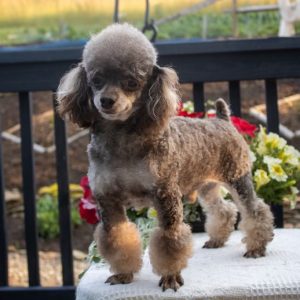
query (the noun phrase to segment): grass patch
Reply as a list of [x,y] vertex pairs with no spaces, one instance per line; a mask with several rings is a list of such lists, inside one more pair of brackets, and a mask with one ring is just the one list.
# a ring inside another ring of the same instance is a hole
[[[41,42],[64,39],[86,39],[112,22],[114,0],[13,0],[9,1],[0,0],[0,45],[11,45]],[[183,38],[203,37],[214,38],[227,38],[232,36],[232,22],[231,15],[222,11],[230,8],[231,0],[221,0],[204,11],[189,15],[163,25],[159,27],[158,39]],[[264,13],[239,14],[239,35],[243,38],[276,36],[279,24],[279,17],[277,12],[264,12]],[[151,17],[157,20],[199,2],[199,0],[151,0]],[[120,13],[122,21],[131,23],[142,29],[144,16],[145,2],[140,0],[130,0],[124,1],[120,0]],[[269,4],[276,3],[276,0],[240,0],[239,5]],[[207,30],[205,32],[205,18]]]

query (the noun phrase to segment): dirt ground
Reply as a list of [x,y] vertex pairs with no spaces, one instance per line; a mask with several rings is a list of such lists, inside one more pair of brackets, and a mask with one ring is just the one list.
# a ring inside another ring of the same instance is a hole
[[[27,285],[24,233],[24,225],[22,215],[17,217],[7,216],[8,231],[10,273],[10,284],[15,285]],[[54,122],[51,112],[53,99],[51,92],[36,92],[32,94],[34,117],[33,126],[34,142],[45,147],[49,147],[54,144],[53,130]],[[60,269],[59,244],[58,239],[50,240],[39,239],[42,284],[48,286],[61,284]],[[22,192],[21,162],[20,145],[3,139],[3,160],[5,184],[6,191],[16,189]],[[87,173],[87,165],[86,146],[88,142],[88,136],[84,136],[73,143],[68,147],[69,169],[70,183],[79,183],[81,177]],[[16,94],[0,94],[0,110],[2,125],[2,130],[11,130],[14,135],[19,136],[19,112],[18,98]],[[35,153],[35,176],[37,189],[43,186],[56,182],[55,152],[43,154]],[[73,241],[75,252],[75,277],[86,267],[83,258],[92,239],[93,226],[86,224],[73,230]],[[243,117],[252,121],[248,113],[250,107],[264,102],[264,81],[241,82],[242,109]],[[228,101],[228,92],[227,83],[210,83],[205,85],[206,100],[212,100],[221,97]],[[300,80],[279,80],[278,85],[278,93],[280,99],[300,92]],[[294,117],[291,118],[291,111],[287,110],[280,112],[281,123],[288,126],[292,126],[292,130],[300,129],[300,108],[298,107]],[[286,227],[300,227],[300,205],[299,203],[295,211],[286,210]],[[182,100],[188,100],[192,98],[191,85],[182,85]],[[68,135],[70,136],[78,132],[77,128],[68,123]]]

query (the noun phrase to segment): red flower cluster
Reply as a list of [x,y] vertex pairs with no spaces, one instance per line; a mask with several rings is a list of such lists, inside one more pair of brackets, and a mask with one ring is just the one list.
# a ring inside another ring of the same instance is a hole
[[[241,118],[235,116],[231,116],[231,120],[233,124],[236,128],[242,135],[245,135],[249,136],[253,138],[257,129],[258,128],[254,125]],[[209,113],[206,115],[202,112],[195,112],[191,113],[184,110],[182,102],[180,102],[178,112],[178,116],[188,117],[195,118],[204,118],[205,116],[209,118],[216,117],[215,113]]]
[[95,224],[99,222],[100,220],[99,213],[98,215],[97,209],[96,202],[93,196],[89,185],[88,178],[87,176],[83,176],[80,182],[80,185],[83,189],[84,194],[80,201],[79,206],[79,212],[82,219],[86,220],[87,223],[91,224]]
[[178,116],[188,117],[195,118],[202,118],[204,117],[204,113],[202,112],[194,112],[190,113],[190,112],[184,110],[183,105],[183,103],[181,102],[179,102],[178,112]]
[[253,138],[255,136],[255,132],[257,129],[257,127],[253,124],[252,124],[241,118],[235,116],[231,116],[231,120],[233,124],[240,133],[244,135],[247,135]]

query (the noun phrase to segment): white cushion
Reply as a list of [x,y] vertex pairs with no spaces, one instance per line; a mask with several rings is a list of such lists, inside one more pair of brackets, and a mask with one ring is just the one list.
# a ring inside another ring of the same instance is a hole
[[241,241],[242,235],[239,231],[233,232],[225,247],[218,249],[203,249],[202,247],[208,236],[204,233],[194,234],[194,255],[189,261],[189,265],[182,273],[185,283],[177,292],[170,290],[163,292],[158,285],[159,277],[152,273],[148,253],[145,254],[143,267],[140,273],[135,276],[134,283],[123,285],[111,285],[103,283],[110,274],[108,266],[93,265],[82,278],[77,288],[77,300],[83,300],[148,299],[243,299],[300,299],[300,229],[276,229],[274,239],[269,245],[266,257],[256,259],[244,258],[245,246]]

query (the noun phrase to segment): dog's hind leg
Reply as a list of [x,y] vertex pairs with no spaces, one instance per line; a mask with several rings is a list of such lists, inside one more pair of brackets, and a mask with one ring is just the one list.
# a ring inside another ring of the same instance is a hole
[[242,240],[246,243],[247,250],[244,256],[249,257],[257,258],[265,255],[266,247],[268,243],[273,239],[273,216],[268,205],[258,198],[254,190],[251,174],[249,173],[230,183],[233,190],[232,194],[234,197],[241,213],[241,219],[240,228],[246,233],[246,237]]
[[218,248],[223,246],[228,239],[231,232],[233,231],[237,216],[237,209],[235,205],[231,202],[223,199],[220,192],[220,185],[214,182],[210,182],[205,184],[199,189],[200,203],[204,210],[206,214],[206,218],[205,229],[209,236],[209,240],[204,244],[203,248]]
[[111,204],[114,202],[108,203],[109,201],[106,197],[105,202],[107,204],[101,205],[101,211],[102,223],[97,226],[94,235],[100,254],[110,265],[110,269],[114,274],[107,279],[106,283],[115,284],[123,284],[132,282],[134,273],[138,272],[142,266],[142,247],[140,239],[140,236],[135,224],[129,222],[126,216],[125,208],[116,204]]
[[169,288],[176,291],[183,284],[183,280],[181,276],[181,270],[187,266],[188,259],[192,254],[192,234],[189,226],[183,223],[183,207],[181,199],[181,194],[177,186],[172,186],[168,181],[167,186],[162,187],[157,190],[156,197],[154,201],[154,206],[158,213],[159,227],[153,233],[151,237],[150,244],[149,253],[152,266],[155,273],[161,276],[159,284],[162,287],[163,291]]

